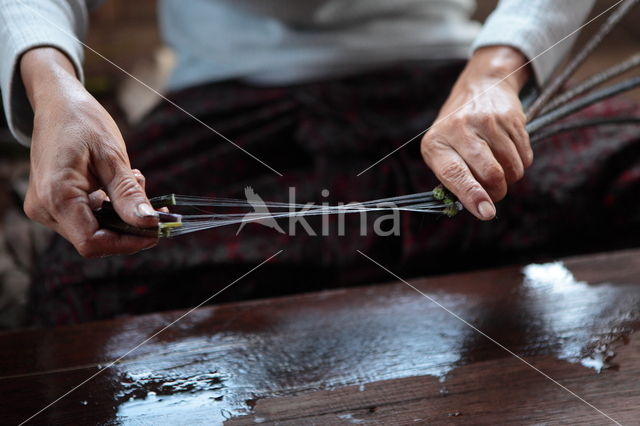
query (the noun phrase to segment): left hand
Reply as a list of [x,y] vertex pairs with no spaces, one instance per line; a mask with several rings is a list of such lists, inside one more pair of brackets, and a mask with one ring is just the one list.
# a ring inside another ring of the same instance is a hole
[[119,216],[130,225],[143,228],[158,226],[158,214],[151,206],[145,192],[144,178],[140,172],[131,168],[124,141],[116,124],[105,109],[86,90],[77,78],[73,66],[64,54],[54,48],[40,47],[26,52],[21,59],[21,76],[34,112],[29,187],[25,198],[24,209],[27,216],[56,231],[74,245],[80,255],[88,258],[116,254],[130,254],[157,244],[159,238],[146,238],[116,233],[100,227],[92,210],[99,206],[108,196]]

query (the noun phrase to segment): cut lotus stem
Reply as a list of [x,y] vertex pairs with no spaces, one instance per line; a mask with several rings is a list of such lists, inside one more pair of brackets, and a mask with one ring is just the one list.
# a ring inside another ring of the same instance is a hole
[[539,96],[528,109],[526,113],[527,121],[532,121],[559,90],[600,43],[617,23],[637,4],[639,0],[628,0],[623,2],[609,15],[605,21],[571,60],[567,63],[562,65],[562,69],[549,83],[542,91]]
[[621,62],[603,71],[598,73],[570,88],[553,99],[540,111],[540,114],[545,114],[565,104],[575,98],[614,78],[635,67],[640,66],[640,52],[633,55]]
[[182,215],[173,213],[163,212],[159,211],[158,213],[159,221],[162,223],[168,223],[175,222],[179,223],[182,222]]
[[462,205],[459,201],[455,201],[450,205],[446,207],[443,211],[444,214],[450,218],[456,216],[459,212],[463,210],[463,206]]
[[[122,220],[113,207],[112,203],[106,201],[102,203],[102,207],[94,212],[99,224],[103,228],[108,229],[116,232],[150,238],[166,237],[170,236],[170,230],[182,226],[182,215],[178,214],[163,212],[158,212],[159,221],[159,225],[155,227],[141,228],[130,225]],[[170,195],[155,198],[156,201],[160,199],[159,204],[168,205],[175,202],[175,198],[172,194]]]
[[94,212],[99,224],[102,228],[121,233],[144,237],[157,238],[161,235],[158,227],[140,228],[130,225],[122,220],[112,208],[106,207],[108,208],[102,208]]
[[443,200],[446,196],[447,192],[443,185],[438,185],[433,189],[432,193],[434,198],[439,201]]
[[530,135],[541,129],[565,117],[581,110],[595,103],[633,89],[640,86],[640,77],[632,77],[616,84],[597,90],[557,108],[537,118],[526,125],[526,130]]
[[162,237],[167,238],[171,237],[172,230],[179,228],[183,226],[183,222],[163,222],[159,224],[159,235]]
[[579,120],[572,120],[568,122],[564,122],[551,126],[543,128],[532,135],[530,140],[532,145],[536,144],[545,139],[560,133],[585,128],[608,126],[633,125],[640,125],[640,117],[596,117],[594,118],[587,118]]
[[156,209],[164,207],[169,207],[177,205],[175,194],[169,194],[152,198],[150,200],[151,205]]

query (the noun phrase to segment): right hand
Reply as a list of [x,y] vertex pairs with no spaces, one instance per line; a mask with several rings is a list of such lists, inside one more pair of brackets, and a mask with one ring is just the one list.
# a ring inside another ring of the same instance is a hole
[[56,231],[74,245],[79,254],[85,257],[98,257],[115,254],[130,254],[157,244],[158,239],[119,234],[100,227],[92,211],[108,198],[121,218],[131,225],[138,227],[152,227],[158,225],[158,216],[151,206],[144,190],[144,179],[139,171],[131,169],[124,141],[116,124],[104,108],[91,96],[77,79],[72,65],[65,55],[53,48],[36,48],[24,54],[21,60],[21,73],[34,113],[34,124],[31,149],[31,171],[24,209],[27,216]]
[[493,46],[482,48],[476,51],[459,77],[433,126],[422,139],[421,150],[424,159],[443,185],[456,195],[468,211],[481,220],[492,220],[496,213],[494,202],[503,198],[507,192],[507,185],[515,182],[522,178],[526,168],[532,164],[533,154],[525,127],[526,120],[518,94],[529,77],[526,57],[518,51],[508,46]]

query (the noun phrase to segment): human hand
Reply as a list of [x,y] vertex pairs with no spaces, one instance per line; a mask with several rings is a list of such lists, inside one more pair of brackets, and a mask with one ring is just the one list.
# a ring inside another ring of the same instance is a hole
[[426,163],[433,171],[442,184],[457,196],[467,210],[483,221],[495,218],[496,211],[493,201],[499,201],[507,194],[507,185],[522,178],[525,169],[533,163],[533,155],[525,128],[526,120],[518,95],[528,77],[529,69],[521,66],[527,62],[523,55],[510,47],[498,46],[478,49],[457,81],[431,129],[424,136],[421,143],[421,152]]
[[100,228],[92,210],[100,206],[108,196],[118,214],[125,222],[137,227],[152,227],[158,225],[158,216],[149,203],[144,190],[144,178],[139,171],[131,169],[124,141],[116,124],[107,112],[85,89],[76,77],[73,66],[64,54],[54,48],[36,48],[25,53],[20,62],[22,78],[34,112],[34,125],[31,149],[31,171],[24,209],[28,217],[53,229],[73,244],[77,251],[85,258],[118,254],[130,254],[157,244],[157,239],[120,234]]

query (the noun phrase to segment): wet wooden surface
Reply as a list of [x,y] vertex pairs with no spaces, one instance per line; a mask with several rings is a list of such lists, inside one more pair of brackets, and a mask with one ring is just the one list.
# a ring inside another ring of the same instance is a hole
[[[613,424],[611,420],[495,344],[405,284],[395,283],[204,308],[196,311],[112,367],[104,367],[179,316],[179,311],[49,330],[35,330],[0,334],[0,392],[4,398],[0,408],[0,424],[18,424],[98,371],[102,373],[32,419],[28,424],[270,424],[531,424],[548,423]],[[529,266],[524,277],[522,266],[425,279],[411,280],[411,284],[622,424],[640,424],[640,336],[632,333],[640,324],[640,250],[568,259],[563,263]]]

